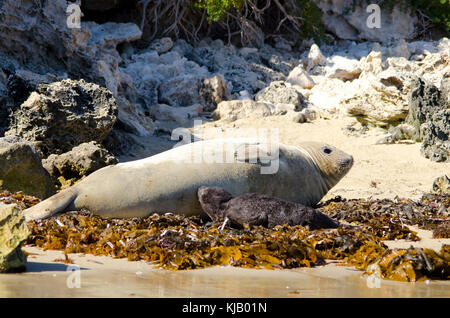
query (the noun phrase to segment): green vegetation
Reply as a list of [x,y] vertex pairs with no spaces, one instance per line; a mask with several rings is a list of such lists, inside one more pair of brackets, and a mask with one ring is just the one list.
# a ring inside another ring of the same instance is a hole
[[194,7],[199,9],[206,10],[208,17],[208,22],[216,22],[222,19],[227,15],[225,14],[233,9],[241,10],[241,9],[245,2],[245,0],[191,0]]

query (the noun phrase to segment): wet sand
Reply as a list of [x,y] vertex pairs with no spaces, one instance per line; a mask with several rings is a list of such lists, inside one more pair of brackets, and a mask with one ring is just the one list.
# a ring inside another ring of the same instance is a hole
[[[78,272],[71,272],[69,265],[53,261],[57,259],[63,259],[63,253],[59,251],[47,251],[34,247],[25,247],[26,252],[35,253],[29,256],[28,261],[27,272],[19,274],[0,274],[0,297],[259,297],[263,298],[272,297],[437,297],[450,297],[450,281],[436,281],[408,283],[380,280],[378,284],[370,281],[358,271],[351,267],[343,266],[338,262],[332,261],[325,266],[287,270],[269,270],[247,269],[219,266],[204,269],[184,271],[173,271],[158,269],[144,261],[130,262],[125,259],[114,259],[110,257],[76,254],[69,254],[69,258],[82,269]],[[79,274],[80,288],[76,288],[74,273]],[[72,288],[68,288],[68,281],[72,283]]]

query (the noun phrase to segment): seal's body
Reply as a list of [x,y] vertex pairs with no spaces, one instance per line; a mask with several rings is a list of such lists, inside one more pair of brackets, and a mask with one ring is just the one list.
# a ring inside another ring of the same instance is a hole
[[197,199],[197,189],[201,186],[217,186],[225,189],[235,196],[249,192],[260,193],[307,205],[315,204],[346,174],[353,164],[353,157],[329,145],[312,142],[302,144],[297,147],[274,143],[268,146],[257,142],[251,142],[240,139],[219,139],[201,141],[180,146],[148,158],[101,168],[73,186],[24,211],[26,219],[40,219],[62,212],[86,208],[95,214],[107,217],[142,217],[155,213],[165,213],[169,212],[186,215],[201,214],[201,208]]
[[296,225],[309,226],[310,230],[325,228],[335,228],[339,226],[339,223],[333,220],[326,215],[310,207],[261,194],[251,193],[244,194],[233,198],[230,193],[221,188],[215,187],[200,187],[198,191],[198,198],[204,212],[214,221],[227,218],[233,224],[237,224],[241,226],[250,225],[260,225],[271,228],[277,225],[287,224],[292,226]]

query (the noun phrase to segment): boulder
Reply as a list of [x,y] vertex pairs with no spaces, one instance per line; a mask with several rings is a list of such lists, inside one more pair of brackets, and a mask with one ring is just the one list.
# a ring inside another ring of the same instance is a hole
[[27,194],[35,196],[43,199],[50,196],[56,191],[49,175],[42,165],[40,155],[32,143],[15,136],[0,137],[0,188],[6,189],[13,192],[18,191],[22,191]]
[[76,81],[68,79],[58,82],[40,85],[37,91],[32,93],[14,114],[15,121],[5,135],[17,135],[27,140],[32,141],[45,157],[53,153],[60,154],[69,151],[74,147],[85,142],[94,141],[101,143],[111,130],[116,120],[117,114],[117,104],[110,91],[95,84],[86,82],[82,80]]
[[361,121],[376,126],[386,128],[397,125],[404,121],[408,114],[408,104],[407,97],[410,87],[410,80],[407,75],[389,70],[382,72],[376,76],[372,74],[368,74],[363,80],[359,80],[349,91],[349,94],[340,101],[341,106],[345,109],[349,115],[357,117]]
[[25,271],[26,267],[27,257],[21,249],[21,245],[26,241],[30,233],[26,223],[25,218],[20,208],[14,204],[5,204],[0,201],[0,273],[11,272],[20,272]]
[[53,154],[42,161],[44,167],[52,177],[55,183],[62,187],[69,186],[73,184],[77,181],[97,170],[106,166],[118,163],[116,158],[107,150],[96,142],[93,141],[88,143],[84,143],[75,147],[70,151],[60,155]]
[[314,80],[311,77],[303,68],[300,64],[299,66],[295,67],[289,74],[287,78],[286,82],[291,84],[293,85],[297,85],[305,89],[311,89],[315,84]]
[[417,78],[412,82],[410,94],[408,95],[409,101],[409,113],[406,121],[415,128],[415,132],[414,139],[418,141],[422,140],[421,152],[425,157],[438,162],[446,162],[450,161],[450,107],[447,96],[438,88],[432,84],[426,82],[419,78]]
[[163,37],[165,38],[158,39],[154,41],[150,44],[149,49],[156,51],[158,54],[162,54],[167,52],[171,50],[174,45],[174,44],[171,38],[167,37]]
[[271,116],[274,110],[274,106],[271,104],[263,102],[257,102],[250,100],[234,100],[230,101],[224,101],[219,104],[213,115],[216,119],[229,122],[235,121],[242,118],[263,117]]
[[273,81],[270,85],[259,92],[255,97],[255,101],[265,102],[273,104],[281,103],[284,104],[293,104],[298,110],[302,109],[305,105],[305,100],[303,95],[299,91],[296,87],[287,82],[281,81]]
[[326,63],[326,59],[322,53],[318,45],[314,43],[311,47],[309,52],[305,61],[306,66],[306,70],[309,71],[319,65],[323,65]]
[[225,80],[222,75],[216,75],[214,76],[205,78],[186,76],[173,79],[164,83],[159,86],[159,102],[162,103],[177,107],[184,107],[196,104],[200,104],[204,106],[204,111],[213,111],[221,101],[231,99]]

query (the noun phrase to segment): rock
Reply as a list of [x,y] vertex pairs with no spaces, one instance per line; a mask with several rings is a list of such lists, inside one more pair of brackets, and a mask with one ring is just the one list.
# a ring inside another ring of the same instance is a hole
[[361,81],[357,82],[352,88],[353,92],[341,100],[340,105],[346,109],[348,114],[356,117],[361,121],[372,125],[386,128],[400,124],[405,119],[408,114],[408,102],[406,96],[410,88],[409,78],[403,74],[394,72],[389,70],[382,72],[376,76],[370,74]]
[[411,56],[411,54],[407,45],[406,41],[403,39],[401,39],[397,45],[393,47],[389,50],[389,55],[392,57],[403,57],[407,59]]
[[393,144],[399,141],[407,140],[411,140],[413,137],[415,133],[415,128],[412,126],[408,124],[401,124],[399,125],[394,127],[389,130],[388,135],[382,138],[375,143],[380,144]]
[[165,38],[158,39],[152,42],[149,47],[150,49],[155,51],[159,54],[161,54],[165,53],[169,51],[173,48],[174,44],[171,38],[167,37],[163,37]]
[[239,98],[237,99],[242,100],[252,100],[252,97],[248,91],[244,90],[239,92]]
[[369,28],[367,24],[367,20],[374,11],[366,11],[370,3],[363,2],[354,6],[351,1],[341,0],[318,0],[316,3],[323,12],[322,20],[326,29],[341,39],[352,40],[366,40],[387,43],[394,40],[406,39],[410,39],[414,38],[416,31],[415,26],[418,21],[417,16],[399,4],[394,5],[392,9],[388,6],[380,5],[380,27]]
[[184,107],[175,107],[163,104],[158,104],[151,107],[150,113],[156,120],[161,121],[174,121],[179,124],[184,124],[188,122],[192,118],[198,117],[203,110],[203,108],[200,104]]
[[90,21],[83,24],[91,34],[91,36],[87,42],[87,46],[86,51],[90,53],[93,60],[92,63],[95,74],[104,80],[104,86],[112,92],[114,96],[117,96],[119,87],[120,77],[119,64],[121,61],[121,57],[116,49],[118,44],[130,42],[141,38],[142,32],[136,24],[132,23],[123,23],[109,22],[102,24],[100,24]]
[[371,73],[375,75],[379,74],[380,73],[384,70],[384,67],[382,57],[382,53],[379,51],[371,51],[369,55],[367,57],[363,57],[360,62],[360,66],[363,73]]
[[450,132],[450,106],[445,109],[441,109],[433,114],[428,122],[424,124],[422,128],[423,134],[423,140],[421,149],[421,153],[427,158],[433,161],[440,162],[450,162],[450,138],[449,140]]
[[274,106],[272,104],[261,102],[257,102],[249,100],[234,100],[230,101],[224,101],[219,104],[213,115],[216,119],[229,122],[235,121],[242,118],[263,117],[271,116],[274,110]]
[[307,57],[305,61],[306,66],[306,70],[309,71],[316,67],[318,65],[322,65],[326,63],[326,59],[323,55],[320,49],[317,44],[314,43],[311,47]]
[[49,174],[42,166],[41,157],[31,142],[26,141],[20,138],[12,136],[0,138],[0,188],[6,189],[13,192],[18,191],[22,191],[27,194],[35,196],[44,199],[55,193],[55,189]]
[[201,98],[204,102],[203,110],[208,112],[212,111],[216,108],[219,103],[225,100],[231,100],[231,95],[228,90],[226,82],[222,75],[219,74],[208,78],[204,79],[201,86],[199,90],[199,94]]
[[291,43],[282,37],[275,37],[274,42],[275,40],[275,45],[273,46],[279,50],[288,51],[292,51],[292,43]]
[[450,103],[450,70],[449,72],[444,74],[442,78],[441,83],[440,89],[445,102],[445,99],[449,105]]
[[30,233],[26,223],[25,218],[20,208],[14,204],[5,204],[0,201],[0,273],[15,272],[23,272],[26,268],[27,257],[21,249],[21,245],[26,241]]
[[88,83],[83,80],[77,81],[68,79],[47,85],[41,85],[37,91],[32,93],[14,114],[15,122],[5,135],[18,135],[27,140],[32,141],[45,157],[53,153],[58,154],[66,152],[76,146],[89,141],[96,141],[101,143],[111,130],[116,120],[117,114],[117,104],[110,91],[95,84]]
[[293,86],[289,83],[281,81],[274,81],[267,87],[262,90],[255,96],[255,100],[258,101],[265,102],[273,104],[281,103],[286,104],[293,104],[298,110],[302,109],[305,105],[305,100],[302,94]]
[[298,123],[303,123],[314,120],[317,118],[317,113],[313,110],[308,108],[304,108],[299,112],[294,112],[292,111],[287,113],[287,115],[293,122]]
[[450,178],[446,175],[444,175],[437,178],[433,181],[432,190],[434,192],[439,194],[448,195],[450,194]]
[[446,162],[450,161],[450,106],[447,98],[437,87],[432,84],[425,82],[417,77],[412,83],[412,88],[409,97],[409,112],[407,122],[415,128],[415,134],[414,138],[417,140],[422,140],[421,152],[425,157],[438,162]]
[[142,32],[136,24],[132,23],[124,23],[108,22],[103,24],[99,24],[89,21],[91,22],[86,23],[86,27],[88,27],[90,31],[92,36],[88,41],[88,45],[92,45],[94,44],[99,47],[107,46],[115,48],[119,43],[126,42],[130,42],[141,38]]
[[208,78],[191,77],[187,76],[174,79],[164,83],[159,86],[159,102],[168,104],[177,107],[181,106],[183,107],[198,104],[204,105],[204,111],[213,111],[221,101],[231,99],[230,93],[228,91],[224,78],[220,75],[216,75]]
[[297,85],[305,89],[311,89],[315,84],[314,80],[309,75],[303,68],[300,64],[299,66],[296,67],[290,72],[288,77],[286,81],[287,82],[293,85]]
[[73,184],[77,181],[97,170],[106,166],[118,163],[117,159],[104,148],[96,142],[93,141],[88,143],[84,143],[75,147],[70,151],[60,155],[51,155],[42,161],[44,167],[52,177],[55,183],[64,186],[69,186]]
[[335,78],[340,79],[344,81],[351,80],[358,78],[362,71],[360,67],[360,64],[358,60],[351,59],[337,55],[331,57],[325,68],[325,76],[331,78]]

